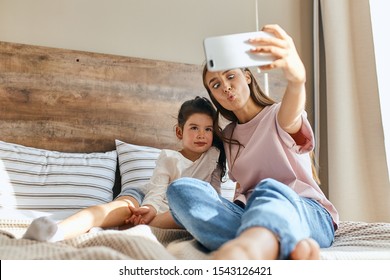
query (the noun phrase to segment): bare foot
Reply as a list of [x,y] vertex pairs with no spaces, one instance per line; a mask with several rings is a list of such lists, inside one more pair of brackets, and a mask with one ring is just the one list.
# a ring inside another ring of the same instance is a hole
[[217,260],[235,259],[238,260],[259,260],[276,259],[278,255],[279,248],[279,244],[277,238],[272,232],[265,228],[257,227],[246,229],[240,236],[237,237],[237,238],[227,242],[212,254],[211,258]]
[[299,242],[298,243],[290,255],[291,260],[319,260],[320,258],[320,247],[316,241],[310,238],[306,238],[308,239],[304,239]]
[[247,260],[254,259],[255,255],[253,257],[250,251],[251,247],[240,241],[235,239],[226,243],[217,250],[211,254],[211,259],[218,260]]

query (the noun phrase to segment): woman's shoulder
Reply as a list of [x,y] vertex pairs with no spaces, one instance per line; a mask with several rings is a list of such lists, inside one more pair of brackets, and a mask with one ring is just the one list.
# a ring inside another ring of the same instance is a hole
[[229,133],[230,132],[235,129],[233,128],[236,126],[236,122],[229,122],[231,123],[227,124],[223,130],[223,134],[228,135]]
[[278,112],[281,106],[281,102],[277,102],[275,103],[265,107],[262,111],[263,112],[266,114],[269,113],[274,113]]
[[281,106],[281,104],[280,102],[276,102],[276,103],[266,106],[260,111],[258,115],[257,115],[252,119],[253,123],[258,123],[263,121],[264,120],[271,120],[275,119],[278,113]]

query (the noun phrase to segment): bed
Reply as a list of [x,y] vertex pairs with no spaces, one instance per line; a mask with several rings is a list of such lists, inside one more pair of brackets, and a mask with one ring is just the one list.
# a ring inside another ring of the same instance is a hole
[[[144,183],[150,176],[154,166],[154,162],[161,148],[178,148],[174,135],[175,116],[181,102],[196,95],[207,96],[201,82],[201,66],[137,58],[19,44],[6,42],[0,42],[0,229],[0,259],[28,260],[37,259],[140,259],[144,260],[183,259],[206,260],[210,254],[184,230],[160,229],[142,225],[123,230],[108,229],[90,232],[65,241],[50,243],[20,239],[31,221],[36,217],[47,215],[59,220],[85,207],[110,201],[119,193],[120,189]],[[329,248],[321,250],[321,259],[390,259],[390,223],[368,223],[356,221],[341,221],[334,244]],[[277,74],[269,79],[271,91],[277,95],[283,92],[284,83]],[[229,194],[229,187],[224,190]]]

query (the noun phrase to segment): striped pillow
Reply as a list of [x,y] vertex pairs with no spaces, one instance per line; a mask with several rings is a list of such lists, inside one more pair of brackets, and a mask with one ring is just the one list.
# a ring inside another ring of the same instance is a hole
[[155,163],[161,151],[160,149],[155,148],[146,146],[142,146],[131,144],[126,143],[119,140],[115,140],[117,153],[118,155],[119,169],[121,177],[121,185],[122,191],[128,188],[134,188],[145,185],[148,182],[152,175],[155,167]]
[[53,214],[72,213],[86,207],[109,202],[113,199],[113,190],[117,160],[116,150],[103,153],[64,153],[28,147],[0,141],[0,208],[5,209],[32,210],[46,212]]

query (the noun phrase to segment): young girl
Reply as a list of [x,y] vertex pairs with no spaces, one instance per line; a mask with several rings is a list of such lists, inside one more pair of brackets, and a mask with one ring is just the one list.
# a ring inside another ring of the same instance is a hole
[[[82,210],[57,224],[48,217],[42,217],[33,221],[27,230],[23,238],[41,241],[57,241],[77,236],[87,232],[94,227],[108,228],[123,226],[128,223],[135,224],[149,224],[153,226],[166,228],[177,227],[170,214],[165,194],[167,186],[176,179],[184,176],[197,178],[211,184],[219,193],[221,181],[225,172],[226,159],[222,141],[216,136],[214,127],[218,127],[217,113],[212,104],[207,98],[197,97],[183,103],[178,114],[178,122],[176,126],[176,136],[182,143],[181,151],[162,150],[156,162],[156,167],[149,183],[141,189],[134,189],[123,192],[113,201],[106,204],[89,207]],[[146,194],[141,205],[142,194]]]
[[280,103],[275,103],[261,91],[252,74],[248,69],[235,69],[219,72],[210,72],[204,69],[203,80],[210,97],[219,112],[231,122],[222,132],[225,146],[230,178],[238,183],[238,195],[234,203],[225,200],[200,180],[185,178],[175,181],[168,187],[167,195],[172,215],[176,222],[187,229],[195,238],[207,248],[214,252],[211,257],[218,259],[319,259],[319,247],[327,247],[332,244],[338,221],[338,214],[335,208],[325,196],[312,175],[310,153],[314,147],[314,136],[304,110],[306,97],[305,88],[306,75],[304,66],[295,48],[293,40],[278,25],[267,25],[262,30],[274,34],[277,38],[255,38],[251,39],[253,53],[270,53],[277,59],[269,65],[261,67],[262,71],[281,67],[288,82],[283,99]]

